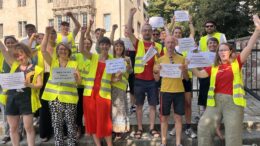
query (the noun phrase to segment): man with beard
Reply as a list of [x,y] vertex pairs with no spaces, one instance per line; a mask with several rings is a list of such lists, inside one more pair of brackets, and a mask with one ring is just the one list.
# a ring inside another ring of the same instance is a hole
[[[156,111],[156,106],[158,103],[158,92],[157,88],[153,74],[153,68],[155,61],[160,55],[161,49],[162,51],[161,45],[152,41],[152,33],[153,33],[151,25],[147,23],[144,24],[141,29],[141,33],[143,38],[142,40],[137,39],[134,35],[132,31],[133,26],[133,17],[137,10],[136,8],[132,8],[130,11],[128,23],[128,32],[129,36],[128,36],[135,47],[136,52],[135,61],[134,71],[135,75],[134,89],[134,93],[136,100],[136,104],[137,106],[136,111],[137,117],[138,129],[135,134],[135,138],[140,139],[142,136],[143,129],[142,126],[142,110],[146,94],[148,98],[149,107],[150,127],[150,132],[151,136],[155,137],[159,137],[160,136],[159,131],[155,130],[154,126]],[[143,58],[145,54],[149,49],[151,46],[155,48],[157,50],[157,54],[153,57],[147,62],[145,63],[143,62]]]

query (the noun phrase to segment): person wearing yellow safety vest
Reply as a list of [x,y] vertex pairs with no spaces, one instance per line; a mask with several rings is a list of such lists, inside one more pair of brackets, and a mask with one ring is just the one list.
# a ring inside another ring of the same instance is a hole
[[242,66],[246,61],[260,34],[260,20],[257,15],[254,15],[253,19],[256,27],[254,32],[250,38],[246,47],[242,51],[234,60],[232,57],[232,46],[226,43],[220,44],[218,50],[217,48],[216,55],[214,65],[206,68],[200,71],[196,68],[192,69],[193,73],[197,76],[203,78],[210,77],[210,86],[208,94],[207,105],[206,110],[200,120],[198,126],[198,146],[213,146],[213,137],[217,123],[223,116],[223,120],[225,127],[225,146],[242,146],[243,119],[244,115],[244,108],[246,105],[246,101],[244,97],[245,93],[243,86],[243,79],[241,71]]
[[[185,94],[185,120],[186,124],[184,132],[188,137],[192,138],[196,138],[197,136],[197,135],[194,131],[191,126],[192,108],[191,109],[192,101],[192,72],[189,71],[188,73],[189,77],[188,79],[183,79],[183,83],[185,91],[184,96]],[[183,37],[183,32],[182,27],[178,26],[174,27],[174,28],[172,33],[175,38],[180,39]],[[189,20],[189,25],[190,33],[189,38],[195,39],[194,38],[195,32],[193,24],[192,18],[190,15]],[[175,49],[176,52],[181,54],[185,57],[187,57],[188,53],[192,52],[190,51],[182,51],[182,53],[179,49],[179,46],[177,45]],[[169,134],[171,135],[175,135],[176,131],[174,128],[173,128]],[[173,17],[172,22],[173,26],[175,22],[175,17]]]
[[[38,65],[44,69],[43,82],[43,86],[40,91],[40,99],[42,106],[39,110],[39,118],[40,116],[39,123],[39,135],[41,139],[42,142],[46,142],[50,139],[53,132],[53,129],[51,123],[51,115],[48,101],[44,100],[41,98],[45,88],[47,82],[50,75],[50,65],[44,60],[43,55],[41,50],[41,46],[42,44],[39,45],[35,47],[37,48],[34,51],[33,49],[34,55],[34,63]],[[47,49],[46,49],[53,57],[57,57],[56,54],[56,46],[57,46],[56,42],[57,34],[55,30],[53,28],[52,31],[49,35],[48,33],[48,42],[44,41],[46,42],[40,41],[43,43],[47,43]]]
[[[71,50],[70,45],[63,43],[57,44],[56,51],[57,57],[53,57],[47,50],[47,44],[49,36],[52,31],[53,27],[46,27],[46,33],[41,46],[42,53],[45,60],[50,66],[50,76],[43,92],[42,99],[48,101],[52,119],[52,123],[54,130],[55,146],[61,146],[65,145],[64,142],[63,125],[65,121],[68,132],[68,139],[67,144],[71,146],[76,146],[76,125],[75,125],[77,105],[78,100],[77,85],[81,84],[81,78],[78,69],[78,63],[70,59],[72,53]],[[64,82],[56,81],[53,77],[54,74],[53,71],[58,68],[62,69],[63,68],[69,68],[74,70],[74,73],[73,73],[75,81],[73,82]]]
[[114,58],[118,58],[116,59],[122,58],[125,60],[126,66],[126,72],[123,73],[121,72],[116,73],[112,85],[111,93],[112,103],[112,112],[113,130],[116,134],[116,139],[121,139],[124,133],[128,132],[130,129],[130,124],[127,109],[128,111],[127,104],[127,96],[126,92],[128,83],[128,79],[129,75],[133,70],[131,65],[131,61],[129,57],[125,56],[125,48],[124,43],[122,40],[118,40],[114,42],[114,47],[113,52]]
[[82,54],[90,60],[90,68],[85,84],[84,82],[85,87],[83,95],[83,106],[84,114],[85,128],[85,132],[93,137],[94,141],[97,146],[101,146],[101,138],[105,138],[106,142],[108,146],[112,146],[112,129],[111,108],[111,85],[112,75],[106,73],[106,63],[105,65],[106,60],[114,58],[108,54],[111,44],[109,38],[105,37],[101,38],[98,45],[100,49],[101,53],[99,54],[93,54],[88,50],[84,49],[84,36],[86,32],[86,27],[81,27],[81,33],[79,45],[79,49]]
[[[87,58],[81,53],[77,53],[72,55],[72,59],[78,62],[79,66],[78,67],[82,80],[81,86],[80,84],[77,89],[78,90],[79,100],[77,106],[77,116],[76,120],[77,130],[77,139],[79,139],[83,133],[84,132],[83,121],[82,122],[83,114],[83,98],[84,88],[84,84],[87,80],[87,74],[89,73],[90,65],[90,60]],[[90,37],[86,37],[84,40],[83,49],[86,51],[90,51],[90,50],[92,46],[92,41]],[[91,33],[90,32],[90,24],[87,29],[87,34]]]
[[[152,137],[159,137],[160,135],[158,131],[156,130],[154,126],[156,114],[156,105],[157,107],[159,101],[158,98],[158,90],[153,74],[153,67],[156,60],[160,55],[162,49],[160,44],[156,43],[151,40],[152,38],[152,26],[146,22],[141,28],[141,32],[143,40],[138,40],[135,36],[132,31],[133,26],[133,17],[137,10],[136,8],[131,8],[130,10],[127,29],[128,29],[128,36],[135,47],[136,52],[135,61],[134,71],[135,75],[134,92],[135,95],[137,108],[136,108],[138,128],[136,132],[135,133],[135,138],[140,139],[142,136],[143,131],[142,122],[142,118],[143,114],[142,110],[145,98],[145,96],[146,92],[148,96],[148,100],[150,111],[150,132],[149,132]],[[154,47],[156,49],[157,53],[157,54],[150,59],[147,63],[144,63],[143,58],[150,47]]]
[[9,124],[10,128],[10,133],[12,145],[19,145],[20,139],[19,133],[18,131],[20,116],[22,116],[27,137],[27,142],[28,146],[35,146],[35,133],[33,125],[33,113],[37,111],[41,106],[39,98],[39,91],[42,86],[42,73],[43,69],[36,65],[31,64],[29,59],[33,56],[29,47],[22,43],[18,43],[14,45],[15,58],[9,54],[5,46],[0,41],[0,47],[3,54],[7,63],[8,63],[11,68],[10,73],[19,72],[23,72],[25,76],[25,88],[19,89],[11,89],[6,91],[6,98],[0,102],[6,106],[6,110],[7,120]]
[[70,30],[70,23],[66,21],[62,21],[61,24],[60,29],[61,27],[61,32],[57,34],[57,36],[56,43],[58,44],[62,42],[65,43],[69,44],[71,48],[72,52],[72,54],[77,53],[77,48],[75,42],[75,38],[80,29],[81,26],[77,19],[75,18],[71,12],[68,12],[67,11],[66,16],[71,18],[73,22],[75,27],[73,31],[73,32],[68,31]]
[[206,35],[200,38],[199,45],[199,50],[203,52],[208,51],[207,45],[207,41],[210,37],[214,37],[217,38],[220,44],[223,43],[227,42],[226,39],[225,34],[218,32],[217,33],[216,26],[216,22],[211,20],[209,20],[204,23],[204,24]]
[[[2,141],[1,139],[1,144],[5,144],[11,140],[10,137],[10,132],[9,125],[7,121],[7,118],[5,112],[5,106],[3,106],[2,109],[1,109],[4,115],[3,119],[4,125],[4,135]],[[13,51],[13,47],[17,42],[16,38],[13,36],[6,36],[4,39],[4,43],[8,49],[8,52],[11,57],[14,52]],[[5,60],[3,55],[1,51],[0,52],[0,73],[9,73],[11,68],[10,67]],[[6,95],[0,85],[0,101],[3,101],[6,97]],[[19,131],[20,133],[23,129],[22,122],[19,123],[22,125],[19,125]]]

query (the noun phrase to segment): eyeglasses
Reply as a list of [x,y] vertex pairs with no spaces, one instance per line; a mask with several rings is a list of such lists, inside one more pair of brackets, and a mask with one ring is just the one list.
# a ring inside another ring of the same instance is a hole
[[217,50],[220,52],[226,52],[231,50],[228,49],[225,49],[221,50]]
[[156,36],[154,35],[158,36],[161,34],[157,34],[155,33],[152,35]]
[[208,28],[212,27],[211,28],[215,26],[213,25],[207,25],[204,27]]

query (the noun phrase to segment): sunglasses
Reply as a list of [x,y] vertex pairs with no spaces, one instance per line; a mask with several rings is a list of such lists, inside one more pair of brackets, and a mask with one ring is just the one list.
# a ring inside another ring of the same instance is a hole
[[157,34],[155,33],[152,35],[156,36],[154,35],[158,36],[161,34]]
[[215,26],[213,25],[207,25],[204,27],[209,28],[213,28]]

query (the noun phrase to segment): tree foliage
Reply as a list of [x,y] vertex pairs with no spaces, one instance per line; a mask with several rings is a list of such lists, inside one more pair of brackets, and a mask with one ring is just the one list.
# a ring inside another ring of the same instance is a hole
[[245,36],[249,35],[249,34],[252,29],[252,17],[253,13],[260,12],[260,0],[149,0],[149,5],[148,12],[150,16],[161,16],[165,18],[168,22],[173,15],[173,10],[189,10],[190,15],[192,15],[195,26],[197,33],[197,38],[205,31],[203,26],[206,20],[212,20],[216,21],[218,31],[225,33],[227,37],[227,39],[231,39]]

